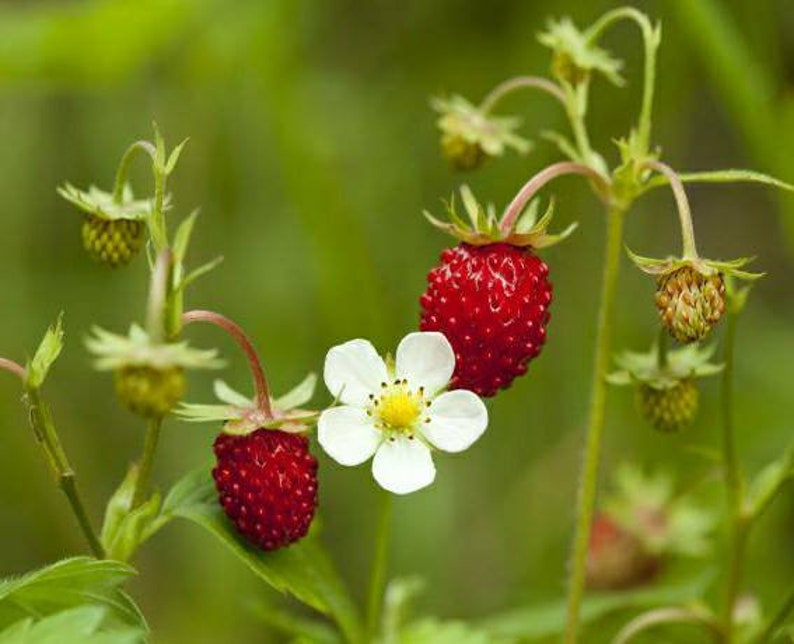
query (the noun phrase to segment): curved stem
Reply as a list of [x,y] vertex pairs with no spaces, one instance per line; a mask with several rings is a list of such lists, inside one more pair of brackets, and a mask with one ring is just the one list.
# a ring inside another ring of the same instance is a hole
[[9,359],[4,358],[0,358],[0,369],[7,371],[20,378],[24,382],[26,378],[26,369],[14,361]]
[[546,78],[530,76],[519,76],[507,80],[499,84],[489,92],[480,104],[479,109],[484,114],[490,111],[505,97],[516,90],[524,88],[529,88],[538,89],[554,97],[565,106],[566,104],[566,96],[562,89],[554,82]]
[[622,234],[625,211],[614,206],[608,213],[608,222],[600,307],[597,327],[595,361],[591,384],[591,395],[585,452],[581,471],[577,506],[575,534],[571,552],[568,591],[566,625],[564,639],[565,644],[573,644],[578,640],[579,616],[584,590],[588,544],[594,511],[602,437],[604,428],[606,396],[606,376],[609,368],[611,336],[622,245]]
[[382,499],[380,513],[376,529],[375,546],[368,596],[366,621],[368,641],[376,641],[377,637],[387,578],[388,556],[391,530],[392,496],[389,492],[381,492]]
[[587,107],[589,88],[589,80],[586,80],[575,86],[565,84],[565,101],[566,111],[575,139],[580,159],[589,166],[596,157],[593,152],[584,119]]
[[687,259],[696,259],[698,256],[692,219],[691,211],[683,183],[677,173],[669,166],[661,162],[653,160],[648,160],[644,165],[657,171],[665,176],[668,180],[675,197],[679,216],[683,243],[683,257]]
[[720,616],[728,643],[733,642],[733,613],[741,582],[744,555],[750,525],[743,510],[743,482],[735,444],[734,418],[733,407],[734,385],[735,343],[737,316],[735,311],[728,307],[725,341],[722,395],[723,428],[722,435],[725,485],[729,520],[728,553],[724,592]]
[[657,625],[679,623],[687,623],[699,625],[705,628],[719,639],[723,635],[720,626],[709,614],[693,609],[670,607],[652,610],[638,616],[625,625],[613,640],[613,644],[627,644],[641,633]]
[[256,394],[257,406],[269,420],[274,415],[270,401],[269,387],[258,355],[250,340],[239,325],[221,314],[205,310],[196,310],[187,312],[182,315],[182,320],[185,325],[195,322],[204,322],[216,325],[226,331],[245,353],[248,359],[254,382]]
[[39,390],[33,386],[25,389],[25,401],[28,411],[29,423],[37,440],[42,448],[48,463],[56,478],[59,486],[66,496],[71,508],[86,539],[94,555],[98,558],[104,558],[105,552],[90,521],[76,483],[76,475],[70,464],[59,438],[49,409],[41,399]]
[[138,476],[136,480],[130,508],[132,510],[138,507],[145,501],[145,497],[147,493],[154,459],[159,441],[162,425],[162,418],[156,418],[149,421],[145,437],[143,451],[139,466]]
[[645,54],[642,103],[638,126],[638,136],[643,153],[647,153],[650,146],[650,137],[652,121],[652,108],[655,85],[656,55],[659,44],[658,32],[653,27],[647,16],[633,7],[621,7],[606,13],[595,23],[590,27],[587,33],[587,38],[590,43],[597,40],[607,28],[621,20],[627,19],[636,23],[642,32]]
[[609,180],[590,167],[576,162],[565,161],[554,164],[540,171],[525,183],[508,206],[500,222],[500,230],[504,233],[509,233],[525,206],[540,189],[555,178],[566,175],[575,174],[589,177],[607,186]]
[[124,188],[126,184],[126,179],[130,164],[137,152],[142,152],[147,154],[151,157],[152,161],[156,161],[156,149],[150,142],[143,140],[139,140],[130,145],[125,152],[118,167],[114,183],[113,198],[115,203],[120,204],[123,199]]

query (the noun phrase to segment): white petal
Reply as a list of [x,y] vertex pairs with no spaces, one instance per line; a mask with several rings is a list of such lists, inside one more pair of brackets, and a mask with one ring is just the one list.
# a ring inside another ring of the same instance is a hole
[[455,390],[442,394],[433,401],[429,409],[429,417],[430,421],[421,425],[421,432],[430,443],[439,449],[449,452],[460,452],[471,446],[484,432],[488,423],[488,413],[486,407],[479,397],[469,390]]
[[380,391],[381,383],[388,381],[388,373],[384,362],[370,342],[362,339],[355,339],[329,349],[325,362],[324,377],[326,385],[333,396],[338,398],[342,403],[360,406],[367,404],[369,395]]
[[450,344],[444,335],[438,332],[415,332],[404,337],[396,350],[395,374],[398,379],[407,379],[412,389],[423,385],[429,394],[437,392],[448,384],[452,376],[455,366],[455,354]]
[[435,469],[429,448],[416,438],[398,437],[393,440],[385,440],[377,450],[373,462],[372,469],[373,475],[378,484],[386,490],[396,494],[407,494],[418,490],[431,484],[435,478]]
[[341,406],[328,409],[322,412],[318,421],[318,440],[325,452],[340,464],[347,466],[359,465],[367,460],[374,454],[383,438],[382,434],[375,428],[372,420],[363,409],[349,406]]

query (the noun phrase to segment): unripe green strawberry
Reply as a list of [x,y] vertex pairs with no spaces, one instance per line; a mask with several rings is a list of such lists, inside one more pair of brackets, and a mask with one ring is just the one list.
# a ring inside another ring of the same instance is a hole
[[704,338],[719,320],[725,309],[725,284],[721,273],[704,274],[691,266],[685,265],[669,273],[660,276],[655,299],[662,322],[675,339],[683,343],[691,343]]
[[145,242],[145,222],[141,220],[125,219],[105,219],[95,215],[87,215],[84,220],[82,227],[82,238],[84,247],[94,260],[114,268],[128,264],[141,250]]
[[117,396],[122,404],[133,413],[148,418],[161,418],[168,414],[183,396],[185,389],[185,379],[183,367],[177,366],[170,366],[164,369],[158,369],[148,365],[132,365],[123,367],[115,371],[115,387]]
[[667,433],[677,432],[692,424],[698,410],[699,392],[696,382],[692,379],[686,379],[678,382],[671,387],[663,388],[657,388],[645,383],[640,383],[636,390],[636,397],[640,414],[657,430]]
[[452,133],[444,133],[441,138],[441,147],[443,156],[447,159],[454,169],[462,171],[473,170],[481,166],[488,156],[477,141],[470,141],[460,135]]

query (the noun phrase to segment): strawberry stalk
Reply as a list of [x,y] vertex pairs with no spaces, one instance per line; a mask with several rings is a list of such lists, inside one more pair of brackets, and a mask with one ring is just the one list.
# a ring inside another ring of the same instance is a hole
[[182,315],[182,320],[185,325],[196,322],[205,322],[217,326],[226,331],[244,352],[248,359],[255,387],[257,408],[262,412],[266,419],[272,419],[274,416],[270,400],[269,388],[260,359],[252,343],[241,327],[227,317],[215,312],[204,310],[196,310],[187,312]]

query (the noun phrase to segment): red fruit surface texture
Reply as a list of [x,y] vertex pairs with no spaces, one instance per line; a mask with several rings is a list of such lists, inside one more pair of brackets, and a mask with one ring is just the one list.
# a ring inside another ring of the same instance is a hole
[[440,264],[428,272],[428,290],[420,297],[421,313],[420,329],[424,331],[440,331],[447,337],[456,354],[456,367],[450,389],[468,389],[484,397],[493,396],[498,390],[509,387],[513,380],[526,372],[528,363],[540,353],[546,338],[546,327],[550,319],[549,308],[552,301],[552,286],[548,279],[548,266],[530,250],[503,243],[478,246],[463,243],[442,252]]
[[241,535],[254,545],[264,550],[274,550],[293,543],[306,535],[316,510],[318,489],[316,460],[309,451],[307,437],[276,430],[259,429],[245,436],[219,435],[214,444],[217,463],[212,472],[221,505]]

